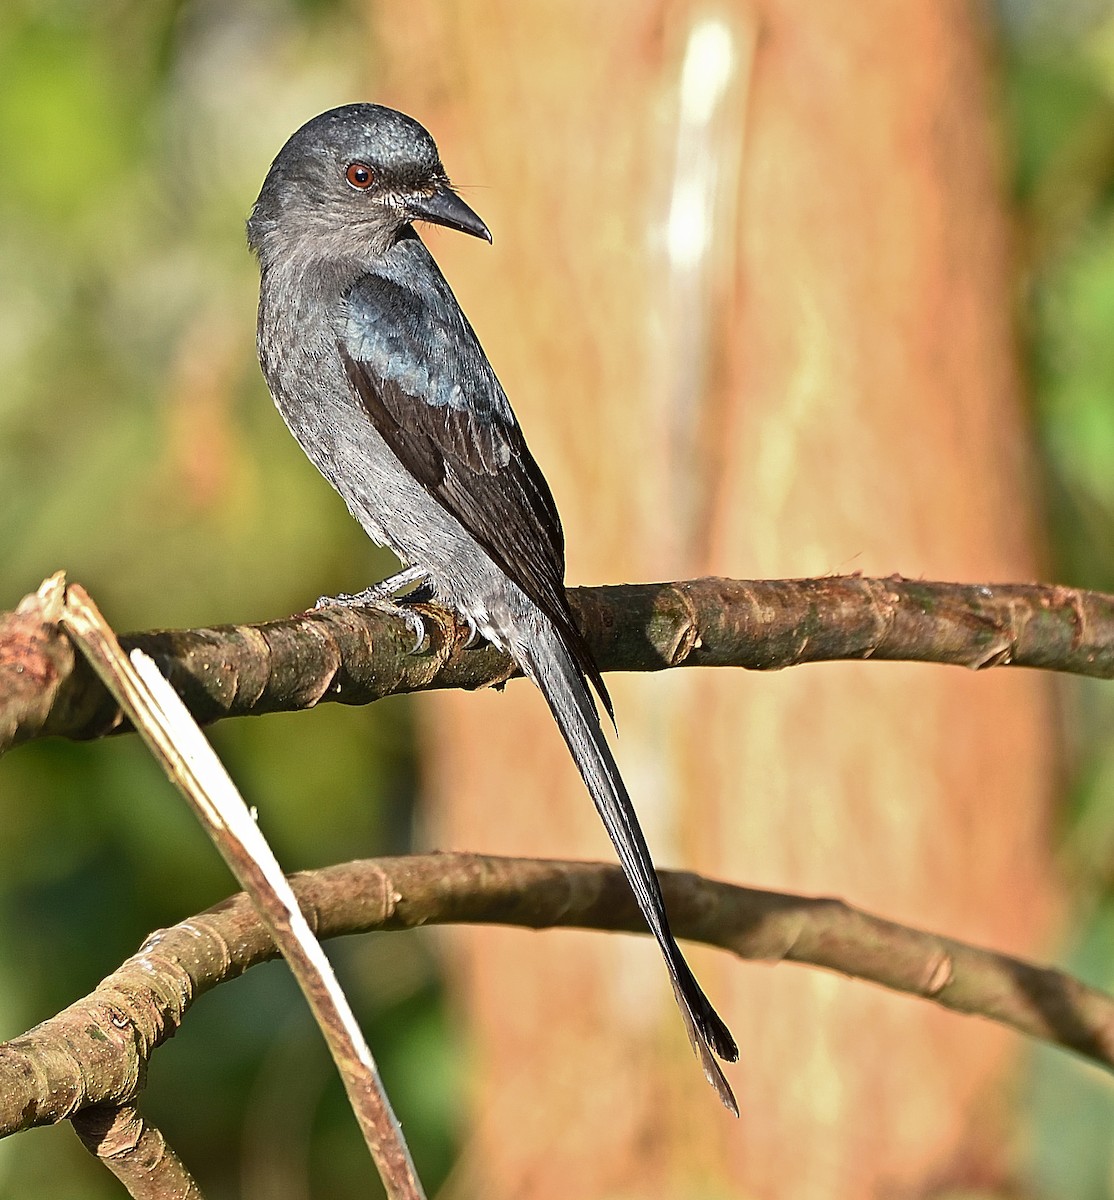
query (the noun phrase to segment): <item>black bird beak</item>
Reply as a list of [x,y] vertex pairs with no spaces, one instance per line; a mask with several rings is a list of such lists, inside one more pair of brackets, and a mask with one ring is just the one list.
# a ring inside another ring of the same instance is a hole
[[449,189],[441,188],[429,196],[417,196],[411,198],[408,205],[412,218],[440,225],[481,238],[491,243],[492,237],[485,223],[468,205]]

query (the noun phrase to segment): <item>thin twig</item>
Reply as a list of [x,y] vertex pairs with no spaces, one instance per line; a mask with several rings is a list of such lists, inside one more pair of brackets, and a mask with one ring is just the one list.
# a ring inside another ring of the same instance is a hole
[[[216,754],[154,662],[138,648],[126,655],[110,627],[82,588],[68,587],[58,618],[131,721],[167,775],[185,797],[237,880],[245,888],[306,998],[339,1071],[355,1115],[391,1200],[425,1200],[403,1133],[388,1100],[372,1055],[328,960],[303,915],[278,862]],[[136,1150],[123,1144],[114,1156],[119,1163]]]
[[[803,897],[738,887],[685,872],[662,871],[659,876],[676,935],[726,949],[744,959],[806,963],[924,998],[957,1012],[981,1016],[1072,1051],[1114,1070],[1114,998],[1062,972],[884,920],[833,899]],[[139,1093],[152,1049],[174,1033],[197,996],[276,954],[272,941],[246,897],[238,896],[155,936],[90,995],[13,1042],[0,1045],[0,1137],[34,1125],[55,1123],[90,1105],[118,1103]],[[612,865],[454,854],[439,854],[360,861],[291,877],[300,906],[320,937],[451,923],[512,925],[535,929],[561,926],[645,934],[645,926],[620,869]]]
[[[846,576],[804,580],[744,581],[711,578],[684,582],[575,589],[569,595],[593,651],[604,671],[654,671],[679,666],[731,666],[767,671],[817,661],[879,659],[945,663],[979,669],[1009,664],[1114,679],[1114,596],[1053,585],[1019,584],[978,585]],[[429,689],[499,686],[516,672],[510,660],[489,647],[466,650],[469,631],[442,608],[418,605],[430,635],[426,652],[412,654],[413,634],[404,621],[372,610],[327,609],[260,624],[142,633],[120,638],[126,649],[140,648],[159,665],[197,720],[205,724],[225,717],[305,709],[327,701],[362,705],[391,694]],[[12,613],[0,615],[0,750],[49,734],[84,740],[120,730],[126,719],[58,629],[51,601],[58,584],[49,580]]]

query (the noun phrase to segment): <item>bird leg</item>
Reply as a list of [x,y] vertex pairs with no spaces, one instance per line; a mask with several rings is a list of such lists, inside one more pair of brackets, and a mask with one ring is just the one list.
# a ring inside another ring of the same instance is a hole
[[[411,566],[357,593],[318,597],[314,609],[329,607],[367,607],[402,618],[416,639],[411,653],[418,653],[425,645],[428,636],[422,617],[406,604],[399,603],[395,598],[402,589],[426,579],[425,573],[420,567]],[[425,585],[414,591],[408,599],[412,601],[418,599],[418,592],[424,594],[429,588]]]

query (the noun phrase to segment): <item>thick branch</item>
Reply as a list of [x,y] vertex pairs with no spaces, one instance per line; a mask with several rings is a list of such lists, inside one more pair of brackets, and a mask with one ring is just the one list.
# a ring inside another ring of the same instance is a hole
[[[808,963],[928,999],[956,1011],[984,1016],[1021,1032],[1073,1050],[1109,1068],[1114,1068],[1114,998],[1062,973],[880,919],[835,900],[799,897],[738,887],[682,872],[660,873],[673,927],[679,936],[721,947],[747,959]],[[0,1049],[0,1137],[34,1125],[69,1119],[93,1105],[128,1105],[141,1091],[153,1048],[173,1034],[197,996],[276,953],[250,902],[240,895],[157,935],[87,997]],[[538,928],[565,926],[644,933],[646,929],[619,867],[590,863],[526,860],[447,854],[361,861],[292,877],[298,899],[319,936],[447,923],[492,923]]]
[[[807,662],[868,658],[956,664],[976,669],[1009,664],[1108,678],[1114,677],[1114,597],[1052,585],[972,585],[848,576],[806,580],[742,581],[712,578],[685,582],[574,589],[569,596],[603,670],[654,671],[676,666],[732,666],[769,671]],[[427,650],[411,654],[412,635],[403,621],[369,610],[329,609],[260,624],[134,634],[120,640],[127,650],[137,646],[155,659],[199,721],[307,708],[326,701],[363,705],[390,694],[434,688],[477,688],[502,684],[516,672],[510,660],[489,647],[465,650],[469,632],[440,607],[419,605],[430,636]],[[121,729],[124,720],[109,695],[73,651],[44,600],[45,587],[0,618],[0,749],[50,734],[81,740]]]

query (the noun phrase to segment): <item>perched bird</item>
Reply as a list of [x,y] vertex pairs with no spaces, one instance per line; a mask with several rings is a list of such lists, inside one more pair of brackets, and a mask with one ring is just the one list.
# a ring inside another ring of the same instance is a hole
[[414,120],[385,106],[354,104],[327,111],[297,130],[274,159],[248,222],[248,241],[262,269],[257,350],[275,404],[297,441],[373,540],[390,548],[403,562],[402,572],[357,595],[336,597],[334,603],[389,605],[402,588],[419,582],[510,656],[542,692],[617,851],[632,890],[664,957],[691,1042],[723,1103],[737,1115],[736,1102],[715,1057],[736,1061],[736,1043],[700,988],[672,935],[649,850],[603,731],[588,683],[612,716],[612,705],[592,654],[572,615],[564,588],[564,538],[554,500],[480,343],[412,222],[423,220],[491,241],[486,224],[452,189],[431,135]]

